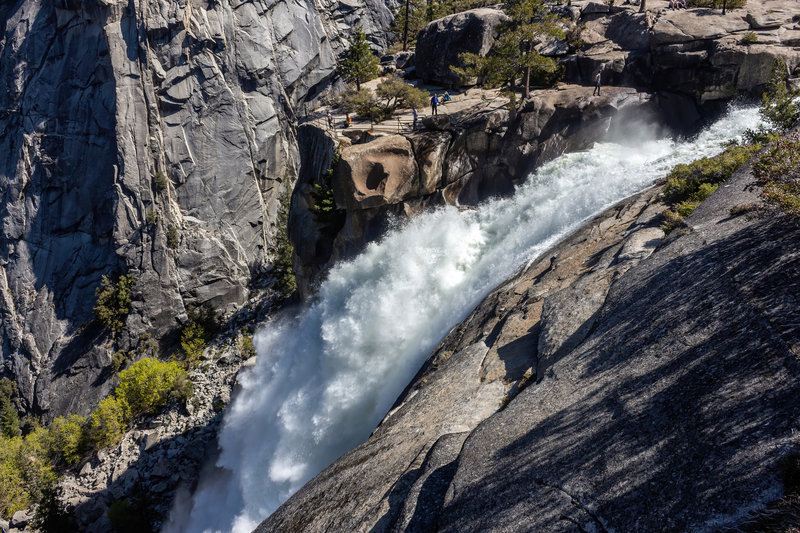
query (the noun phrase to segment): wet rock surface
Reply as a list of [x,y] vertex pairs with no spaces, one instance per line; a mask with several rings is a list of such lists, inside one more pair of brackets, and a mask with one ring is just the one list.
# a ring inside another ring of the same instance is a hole
[[[367,442],[341,458],[305,486],[259,527],[258,532],[298,530],[317,531],[332,530],[414,531],[435,529],[452,477],[456,471],[461,443],[480,421],[497,411],[508,393],[512,395],[536,372],[539,331],[546,320],[554,320],[555,312],[542,312],[544,299],[559,298],[565,291],[590,284],[601,303],[612,279],[651,253],[656,244],[642,235],[658,230],[660,206],[655,200],[656,191],[651,190],[603,214],[531,266],[523,275],[497,289],[459,326],[448,335]],[[561,317],[561,330],[579,330],[578,317]],[[626,246],[630,253],[620,254]]]
[[782,494],[781,463],[796,451],[800,331],[792,317],[800,292],[800,268],[793,245],[800,229],[796,221],[778,213],[758,218],[729,214],[733,206],[758,202],[747,164],[687,219],[688,228],[662,241],[660,207],[653,189],[625,201],[596,218],[487,297],[464,322],[451,331],[367,442],[344,456],[301,489],[260,526],[257,531],[338,529],[476,531],[705,531],[733,525]]

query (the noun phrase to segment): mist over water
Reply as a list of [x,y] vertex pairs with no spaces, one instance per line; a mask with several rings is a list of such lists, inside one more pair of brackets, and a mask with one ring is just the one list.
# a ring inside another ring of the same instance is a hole
[[489,201],[470,211],[448,206],[419,216],[367,247],[359,257],[333,268],[313,304],[291,319],[276,320],[255,335],[258,363],[241,375],[242,389],[227,410],[220,436],[221,454],[215,471],[203,477],[189,509],[175,507],[168,532],[222,531],[249,532],[301,486],[337,458],[366,439],[439,341],[492,289],[591,216],[665,175],[676,164],[715,154],[758,122],[757,108],[736,108],[690,141],[645,140],[639,135],[626,144],[598,143],[588,151],[564,155],[539,169],[511,198]]

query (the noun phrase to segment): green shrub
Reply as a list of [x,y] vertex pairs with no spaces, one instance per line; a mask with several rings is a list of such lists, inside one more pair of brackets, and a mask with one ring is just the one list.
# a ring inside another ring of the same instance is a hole
[[791,88],[787,84],[788,72],[785,62],[779,58],[775,63],[770,81],[762,96],[761,115],[775,129],[780,132],[786,132],[795,126],[800,119],[800,90]]
[[674,229],[683,225],[683,220],[688,216],[745,162],[762,147],[759,143],[745,145],[730,145],[721,153],[712,157],[702,158],[689,164],[679,164],[667,175],[667,183],[663,189],[661,199],[671,208],[664,212],[665,221],[660,228],[668,234]]
[[85,450],[85,439],[86,417],[73,414],[65,417],[57,417],[51,424],[48,430],[50,455],[52,463],[57,467],[71,466],[79,461]]
[[726,148],[722,153],[715,156],[702,158],[689,164],[677,164],[667,176],[667,183],[662,193],[662,200],[666,203],[673,206],[687,200],[702,201],[704,192],[700,192],[703,184],[718,185],[726,180],[743,164],[759,150],[761,146],[757,145],[733,145]]
[[327,238],[331,240],[335,237],[345,222],[345,211],[337,208],[334,197],[332,182],[334,168],[340,159],[340,153],[337,149],[332,159],[331,166],[320,177],[319,182],[314,184],[314,188],[311,192],[313,203],[310,210],[315,221],[319,224],[321,233]]
[[289,298],[296,290],[296,281],[293,269],[293,258],[294,250],[289,238],[288,229],[288,221],[292,190],[287,186],[281,198],[277,221],[276,242],[275,257],[273,263],[277,277],[275,285],[277,289],[283,298]]
[[337,105],[340,110],[346,113],[353,113],[361,117],[372,121],[378,123],[387,117],[383,110],[378,104],[376,96],[370,89],[364,88],[356,89],[350,87],[337,98]]
[[188,366],[193,366],[201,357],[206,346],[206,333],[203,327],[196,322],[190,321],[181,331],[180,345],[185,357]]
[[741,44],[748,45],[754,44],[758,42],[758,35],[752,31],[747,31],[743,36],[741,40]]
[[130,420],[138,416],[156,413],[167,404],[168,399],[176,394],[176,386],[182,386],[185,382],[180,380],[186,377],[186,372],[177,361],[164,362],[151,358],[145,358],[135,363],[119,374],[119,383],[114,392],[123,411],[124,419]]
[[151,210],[146,212],[146,220],[147,224],[152,226],[156,224],[159,221],[160,217],[158,212],[154,210]]
[[178,232],[175,226],[170,225],[167,230],[167,246],[172,249],[178,248],[180,242]]
[[242,335],[239,345],[239,349],[242,359],[246,360],[256,355],[256,351],[253,342],[253,335],[251,332],[247,332]]
[[396,74],[390,74],[377,85],[376,90],[376,94],[378,98],[383,100],[381,107],[384,115],[391,116],[397,108],[414,108],[421,109],[427,105],[429,97],[428,93],[413,86],[400,79]]
[[0,434],[9,438],[19,435],[21,432],[18,412],[14,402],[18,394],[17,389],[17,384],[5,377],[0,380]]
[[168,180],[166,175],[162,171],[157,171],[153,178],[153,184],[157,193],[163,192],[167,189],[168,185]]
[[128,353],[122,350],[120,350],[112,354],[111,361],[111,367],[114,373],[117,373],[121,370],[129,363],[130,357]]
[[768,146],[753,165],[753,173],[757,184],[763,188],[762,197],[767,203],[777,207],[785,212],[794,216],[800,216],[800,139],[793,137],[782,137]]
[[57,477],[48,458],[48,444],[49,436],[48,431],[42,428],[38,428],[24,438],[20,437],[7,438],[0,436],[0,515],[9,518],[17,511],[28,507],[40,501],[46,491],[53,487]]
[[16,409],[10,401],[2,401],[0,404],[0,433],[6,437],[13,437],[18,435],[21,433],[18,414]]
[[21,437],[8,438],[0,435],[0,516],[8,519],[16,512],[27,507],[31,503],[29,494],[25,488],[24,473],[19,462],[19,457],[23,442]]
[[117,443],[120,439],[126,430],[125,419],[125,412],[122,404],[115,396],[111,395],[100,401],[98,407],[94,410],[89,418],[86,431],[88,442],[96,448],[103,448]]
[[199,360],[202,355],[207,343],[220,329],[219,318],[215,310],[208,304],[199,307],[191,306],[187,307],[187,312],[189,319],[185,326],[181,329],[180,344],[188,367],[192,366]]
[[97,320],[114,334],[121,330],[129,313],[132,296],[132,291],[135,281],[133,274],[127,274],[119,277],[116,282],[112,282],[110,278],[104,275],[101,279],[101,286],[96,289],[97,302],[94,308],[94,313]]

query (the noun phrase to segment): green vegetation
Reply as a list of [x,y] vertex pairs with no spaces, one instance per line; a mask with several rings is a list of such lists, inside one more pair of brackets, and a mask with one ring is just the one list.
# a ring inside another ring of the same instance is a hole
[[748,45],[754,44],[758,42],[758,35],[752,31],[747,31],[743,36],[741,40],[741,44]]
[[361,27],[358,27],[355,32],[354,38],[339,68],[339,72],[343,79],[350,83],[355,83],[357,91],[361,89],[361,84],[375,78],[379,75],[379,59],[370,49],[369,45],[366,40],[366,36]]
[[340,110],[346,113],[354,113],[359,116],[370,120],[374,122],[379,122],[388,117],[382,114],[373,91],[367,88],[355,89],[350,87],[337,98],[337,105]]
[[122,405],[115,396],[111,395],[100,401],[98,407],[94,410],[89,419],[86,429],[86,435],[87,439],[94,447],[99,448],[110,446],[117,443],[127,429],[124,419],[124,410]]
[[101,279],[101,286],[96,289],[97,302],[94,308],[94,313],[98,322],[111,331],[115,336],[122,328],[129,312],[132,298],[132,289],[135,283],[133,273],[120,276],[114,283],[109,277],[103,275]]
[[185,360],[189,367],[194,366],[200,359],[206,346],[206,334],[202,327],[198,323],[190,322],[181,330],[180,342],[181,348],[184,354]]
[[256,355],[256,351],[253,342],[253,335],[252,331],[245,331],[242,336],[239,342],[239,351],[242,359],[246,360]]
[[333,170],[340,160],[340,151],[337,149],[334,153],[331,163],[331,167],[322,173],[318,182],[314,184],[314,188],[311,192],[313,203],[310,210],[315,220],[320,227],[320,232],[327,238],[332,240],[339,231],[344,223],[345,219],[345,211],[336,207],[332,185]]
[[[165,362],[147,358],[133,364],[119,374],[120,382],[113,394],[103,399],[88,419],[78,415],[57,417],[47,429],[34,425],[25,436],[14,435],[0,434],[0,517],[9,518],[17,511],[38,503],[36,522],[44,531],[69,531],[69,521],[55,498],[55,485],[59,473],[76,464],[90,450],[116,444],[127,429],[127,424],[137,417],[157,413],[171,399],[186,401],[192,393],[192,386],[184,369],[176,362]],[[0,379],[0,395],[11,398],[13,389],[11,381]]]
[[83,416],[73,414],[65,417],[57,417],[51,424],[48,431],[48,446],[51,463],[58,468],[63,468],[76,464],[83,455],[86,450],[85,429],[87,421]]
[[662,200],[671,208],[664,212],[665,222],[661,228],[668,234],[677,227],[683,224],[684,219],[690,215],[699,204],[707,198],[744,163],[762,147],[759,143],[746,145],[732,145],[716,156],[703,158],[688,164],[679,164],[667,175],[667,182],[662,193]]
[[175,226],[170,225],[167,229],[167,237],[166,235],[167,242],[167,246],[172,249],[176,249],[179,245],[180,242],[178,232]]
[[765,91],[762,96],[761,115],[776,131],[783,133],[794,127],[800,120],[800,90],[791,88],[787,85],[788,71],[785,63],[782,59],[778,59],[775,64],[771,78]]
[[385,113],[391,115],[397,108],[421,108],[427,105],[428,97],[428,93],[413,86],[400,79],[396,74],[390,74],[377,85],[376,92],[377,98],[383,101],[379,104]]
[[486,86],[499,86],[507,84],[514,88],[515,79],[522,78],[522,88],[523,98],[528,96],[531,86],[549,86],[556,82],[562,75],[561,67],[555,59],[541,55],[533,48],[541,39],[551,37],[562,39],[566,38],[564,32],[557,24],[557,20],[543,0],[510,0],[504,4],[505,12],[511,17],[511,21],[500,26],[499,36],[488,55],[484,57],[471,53],[464,53],[459,56],[465,67],[451,67],[454,72],[464,79],[476,77]]
[[151,210],[146,212],[146,221],[148,225],[152,226],[158,223],[160,217],[158,212],[154,210]]
[[293,267],[292,259],[294,250],[288,235],[288,222],[292,191],[288,185],[281,197],[277,220],[276,244],[275,257],[273,264],[277,277],[275,286],[283,298],[289,298],[296,290],[296,282]]
[[115,374],[121,370],[127,365],[130,360],[129,354],[126,351],[120,350],[112,354],[111,361],[111,367]]
[[168,180],[166,175],[162,171],[157,171],[153,178],[153,184],[157,193],[160,193],[166,190],[168,186]]
[[56,480],[56,475],[48,459],[49,451],[47,444],[47,430],[39,428],[24,438],[18,436],[11,438],[0,436],[0,515],[9,519],[16,511],[26,508],[42,499],[46,490],[53,486]]
[[219,329],[219,320],[215,310],[210,305],[205,305],[198,308],[190,306],[187,310],[189,319],[181,331],[180,339],[180,343],[184,356],[186,365],[190,368],[196,364],[202,355],[207,343]]
[[748,137],[769,145],[753,164],[753,174],[758,185],[762,187],[761,197],[769,204],[793,216],[800,216],[800,142],[796,133],[786,134],[800,122],[800,90],[790,88],[787,82],[788,70],[783,60],[778,59],[775,64],[771,78],[762,96],[761,116],[769,124],[770,129],[762,128],[757,131],[748,131]]
[[380,122],[389,117],[399,108],[422,108],[427,104],[428,96],[426,92],[416,88],[400,79],[397,75],[391,74],[379,83],[374,93],[367,88],[355,89],[351,87],[339,96],[337,104],[340,109],[347,113],[354,113],[362,117],[367,118],[374,122]]
[[178,362],[165,362],[150,358],[145,358],[135,363],[119,374],[119,383],[115,390],[115,395],[120,406],[125,420],[132,420],[139,416],[156,414],[164,407],[169,399],[174,398],[184,401],[191,395],[191,390],[187,387],[186,372]]
[[4,437],[11,438],[17,436],[21,433],[19,417],[15,402],[18,395],[17,384],[5,377],[0,380],[0,432]]
[[795,217],[800,216],[800,140],[795,136],[787,136],[774,141],[759,157],[753,165],[753,173],[757,184],[763,187],[762,198],[768,203]]

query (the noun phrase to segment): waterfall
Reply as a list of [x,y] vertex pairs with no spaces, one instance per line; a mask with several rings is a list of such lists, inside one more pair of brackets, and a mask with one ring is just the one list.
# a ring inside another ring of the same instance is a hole
[[216,470],[203,478],[194,496],[189,517],[175,509],[168,531],[220,531],[249,532],[301,486],[346,451],[364,442],[430,353],[451,328],[464,318],[491,290],[591,216],[662,178],[674,165],[715,154],[759,121],[757,108],[735,108],[693,139],[680,141],[631,135],[632,141],[598,142],[590,150],[564,155],[538,169],[510,198],[488,201],[472,210],[445,207],[420,215],[388,233],[381,241],[370,244],[357,258],[333,268],[314,302],[294,317],[275,320],[256,334],[257,365],[241,374],[242,389],[227,410],[219,438],[221,451]]

